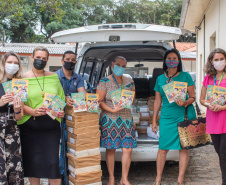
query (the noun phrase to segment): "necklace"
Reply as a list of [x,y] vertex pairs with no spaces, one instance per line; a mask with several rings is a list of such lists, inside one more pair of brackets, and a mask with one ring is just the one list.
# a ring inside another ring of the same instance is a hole
[[44,71],[43,82],[43,89],[41,86],[38,79],[37,78],[32,68],[32,71],[40,87],[41,91],[42,90],[41,94],[42,92],[42,98],[44,98],[44,93],[45,95],[44,90],[44,81],[45,77],[45,73]]
[[[118,83],[117,82],[116,78],[114,76],[112,72],[112,78],[113,78],[115,82],[118,87],[119,88],[120,88]],[[123,78],[122,78],[121,91],[123,88]]]
[[171,76],[168,76],[168,72],[167,70],[166,74],[168,78],[166,81],[166,83],[169,83],[173,81],[172,77],[173,78],[178,72],[177,72]]

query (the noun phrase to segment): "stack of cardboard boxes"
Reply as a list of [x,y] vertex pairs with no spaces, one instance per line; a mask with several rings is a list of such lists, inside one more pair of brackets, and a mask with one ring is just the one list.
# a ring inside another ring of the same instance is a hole
[[[136,100],[133,109],[132,107],[132,112],[133,120],[135,127],[136,130],[138,135],[141,134],[147,134],[147,129],[152,123],[153,116],[154,102],[154,96],[146,99],[140,100]],[[157,121],[157,125],[159,125],[159,121],[161,112],[159,114],[156,121]],[[161,107],[160,106],[160,111],[161,111]],[[138,113],[139,115],[139,116],[137,115]]]
[[94,113],[84,112],[74,113],[74,110],[72,108],[66,107],[66,124],[68,132],[68,153],[67,155],[68,159],[69,177],[70,185],[86,185],[84,184],[93,185],[102,185],[101,181],[102,173],[100,164],[101,160],[100,147],[100,142],[99,119],[99,113]]

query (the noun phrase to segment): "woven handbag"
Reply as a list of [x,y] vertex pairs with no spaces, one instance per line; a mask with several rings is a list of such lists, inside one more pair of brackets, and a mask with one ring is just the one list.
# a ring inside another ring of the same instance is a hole
[[206,145],[210,144],[210,135],[206,133],[206,117],[202,117],[201,114],[198,104],[195,101],[196,106],[197,118],[198,119],[188,120],[187,111],[188,113],[188,109],[186,106],[184,121],[179,123],[178,124],[179,140],[180,138],[181,147],[185,149],[190,149],[195,148]]

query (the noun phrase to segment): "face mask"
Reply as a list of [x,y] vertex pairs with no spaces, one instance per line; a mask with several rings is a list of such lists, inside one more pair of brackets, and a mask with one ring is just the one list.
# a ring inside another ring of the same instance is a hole
[[44,69],[46,65],[47,61],[46,61],[39,59],[34,59],[33,66],[36,68],[34,69],[40,70]]
[[68,70],[74,70],[75,67],[75,63],[72,62],[68,62],[64,61],[64,68]]
[[124,74],[125,70],[125,68],[115,65],[114,66],[113,73],[117,76],[122,76]]
[[214,68],[218,71],[223,71],[223,69],[224,69],[226,64],[225,61],[226,60],[221,60],[223,61],[219,61],[213,62]]
[[8,75],[12,75],[16,74],[19,70],[19,65],[18,64],[14,64],[6,63],[5,68],[6,72]]
[[166,60],[166,62],[165,62],[167,67],[170,68],[176,68],[178,66],[179,62],[180,61],[174,60]]

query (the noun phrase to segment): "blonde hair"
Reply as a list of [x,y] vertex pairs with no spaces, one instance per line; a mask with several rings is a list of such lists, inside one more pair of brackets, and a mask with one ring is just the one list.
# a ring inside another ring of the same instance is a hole
[[[214,67],[212,63],[212,61],[214,57],[215,54],[218,53],[223,54],[226,60],[226,53],[223,49],[219,48],[215,48],[217,49],[212,50],[208,57],[207,62],[205,66],[204,71],[207,75],[210,75],[215,76],[217,73],[217,71]],[[224,72],[226,72],[226,66],[224,69]]]
[[10,52],[8,52],[4,54],[1,58],[0,71],[0,83],[3,83],[7,81],[7,78],[5,72],[5,65],[6,61],[9,56],[13,56],[17,58],[18,60],[19,67],[19,71],[15,74],[14,73],[13,78],[22,78],[22,67],[20,58],[18,54],[12,51]]
[[47,58],[49,58],[49,52],[47,48],[42,46],[39,46],[37,47],[33,50],[32,57],[34,57],[36,51],[45,51],[47,54]]

